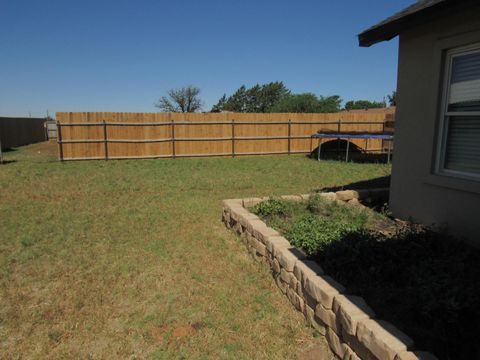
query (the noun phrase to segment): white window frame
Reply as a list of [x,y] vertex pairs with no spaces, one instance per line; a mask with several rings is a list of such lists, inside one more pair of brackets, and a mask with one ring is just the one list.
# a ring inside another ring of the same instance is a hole
[[480,43],[470,45],[456,48],[447,51],[445,57],[444,77],[440,113],[439,132],[437,146],[437,153],[435,165],[435,173],[439,175],[444,175],[459,178],[480,181],[480,174],[471,173],[448,169],[444,167],[448,134],[449,117],[454,116],[480,116],[480,111],[454,112],[448,112],[448,101],[450,97],[450,81],[452,73],[452,66],[454,57],[462,56],[474,53],[480,53]]

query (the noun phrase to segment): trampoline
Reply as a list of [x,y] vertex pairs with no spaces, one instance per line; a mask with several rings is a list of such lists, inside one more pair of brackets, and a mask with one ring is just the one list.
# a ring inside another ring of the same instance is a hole
[[319,139],[317,154],[317,160],[320,161],[322,141],[324,138],[329,139],[347,139],[347,145],[345,161],[348,161],[349,153],[349,149],[350,139],[364,139],[368,142],[369,139],[374,139],[385,140],[389,141],[388,146],[387,160],[390,164],[391,154],[391,142],[394,138],[393,133],[381,132],[318,132],[312,135],[312,139],[315,138]]

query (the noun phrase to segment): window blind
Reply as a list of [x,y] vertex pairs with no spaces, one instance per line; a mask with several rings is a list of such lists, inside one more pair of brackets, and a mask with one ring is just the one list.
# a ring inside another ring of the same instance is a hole
[[480,116],[452,116],[449,119],[445,158],[445,168],[451,170],[476,174],[480,174]]
[[[480,51],[456,55],[452,55],[448,94],[447,107],[448,114],[445,114],[445,125],[446,135],[444,152],[444,161],[443,165],[444,169],[469,174],[480,175],[480,116],[478,112],[480,112]],[[454,115],[459,112],[463,114]]]

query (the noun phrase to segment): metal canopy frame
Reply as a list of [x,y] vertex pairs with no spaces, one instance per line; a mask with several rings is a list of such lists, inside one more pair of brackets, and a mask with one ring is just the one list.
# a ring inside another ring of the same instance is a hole
[[311,135],[312,139],[314,138],[318,138],[317,159],[319,162],[321,157],[321,151],[322,141],[324,138],[331,139],[347,139],[347,146],[346,150],[345,161],[348,162],[349,156],[349,145],[351,139],[365,139],[367,144],[369,139],[375,139],[384,140],[388,141],[387,164],[391,163],[391,143],[395,137],[393,135],[384,133],[385,134],[380,134],[364,133],[360,134],[348,133],[340,133],[318,133]]

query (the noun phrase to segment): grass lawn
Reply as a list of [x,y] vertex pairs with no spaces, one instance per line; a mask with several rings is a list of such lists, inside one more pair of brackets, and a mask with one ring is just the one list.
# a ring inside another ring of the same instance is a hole
[[391,167],[379,164],[348,164],[341,162],[317,162],[302,156],[123,161],[57,162],[53,144],[35,144],[5,154],[10,163],[0,166],[0,358],[122,358],[249,359],[253,358],[290,359],[303,350],[313,346],[326,346],[323,339],[313,332],[276,287],[268,271],[250,259],[242,244],[221,222],[221,199],[230,198],[305,193],[320,187],[340,185],[387,175]]

